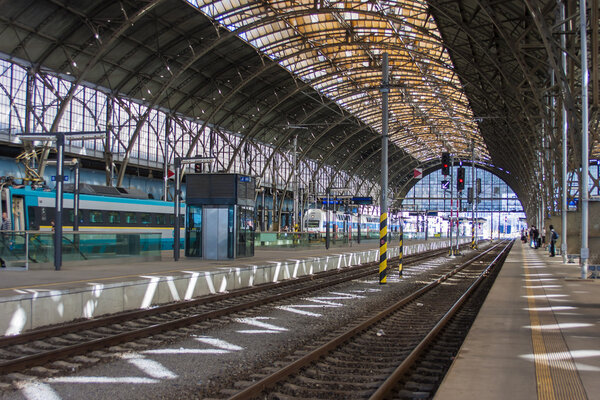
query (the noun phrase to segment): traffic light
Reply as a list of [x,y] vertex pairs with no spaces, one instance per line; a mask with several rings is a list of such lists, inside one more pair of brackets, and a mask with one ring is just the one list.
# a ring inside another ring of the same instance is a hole
[[450,175],[450,154],[447,152],[443,152],[442,155],[442,159],[441,163],[442,167],[442,174],[446,176]]
[[202,173],[202,165],[201,163],[197,163],[195,164],[194,165],[194,169],[195,173]]
[[472,204],[473,202],[473,187],[469,187],[468,189],[467,200],[468,204]]
[[477,178],[476,181],[476,186],[477,192],[476,190],[477,195],[480,195],[481,193],[481,178]]
[[460,191],[464,190],[465,182],[465,168],[461,167],[457,169],[457,190]]

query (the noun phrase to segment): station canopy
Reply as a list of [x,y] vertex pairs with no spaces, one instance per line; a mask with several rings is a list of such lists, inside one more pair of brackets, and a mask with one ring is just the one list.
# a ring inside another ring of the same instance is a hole
[[392,142],[421,162],[439,158],[441,153],[447,151],[459,157],[470,158],[472,141],[481,159],[488,160],[487,151],[449,56],[442,43],[433,18],[424,1],[286,1],[244,1],[236,0],[214,1],[187,0],[193,5],[278,63],[377,131],[382,132],[381,84],[382,78],[382,53],[388,53],[390,85],[389,100],[389,135]]
[[[43,121],[49,131],[60,125],[53,117],[64,119],[75,89],[56,88],[46,74],[57,74],[77,87],[90,86],[106,93],[122,107],[131,99],[142,106],[130,107],[129,114],[138,126],[112,133],[125,152],[114,156],[122,176],[152,113],[142,110],[157,110],[176,119],[192,138],[180,156],[193,156],[207,149],[202,137],[208,129],[229,135],[223,170],[233,172],[251,158],[264,158],[253,174],[264,177],[267,167],[282,170],[268,154],[289,154],[293,139],[297,137],[298,162],[311,170],[304,183],[329,180],[330,187],[341,175],[359,186],[377,188],[380,181],[382,122],[382,53],[388,53],[390,84],[389,100],[390,188],[396,197],[411,188],[414,168],[422,168],[424,175],[438,168],[441,153],[447,151],[463,162],[470,160],[472,143],[478,165],[491,170],[507,182],[529,208],[539,203],[542,190],[550,197],[555,196],[558,178],[546,176],[561,163],[561,125],[559,108],[564,104],[569,114],[569,172],[577,171],[581,161],[579,37],[575,23],[569,23],[565,31],[559,19],[558,2],[447,0],[396,1],[264,0],[119,0],[30,0],[0,2],[0,57],[29,68],[57,98],[49,104],[34,108],[36,122]],[[591,157],[600,157],[599,98],[596,94],[589,119]],[[560,65],[562,36],[567,36],[567,75]],[[577,20],[578,5],[568,1],[566,22]],[[593,93],[597,93],[598,64],[593,58],[592,73]],[[591,52],[597,56],[597,37],[591,34]],[[268,145],[273,153],[251,153]]]

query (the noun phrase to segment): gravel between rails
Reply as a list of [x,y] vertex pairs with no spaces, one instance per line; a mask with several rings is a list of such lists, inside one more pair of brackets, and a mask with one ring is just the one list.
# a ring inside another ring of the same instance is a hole
[[[390,272],[387,285],[379,285],[375,277],[367,280],[354,281],[308,295],[301,300],[295,299],[284,301],[239,314],[234,318],[222,318],[213,323],[204,323],[189,327],[176,334],[151,339],[164,345],[149,347],[145,344],[124,346],[117,360],[110,360],[87,368],[83,367],[69,374],[58,374],[49,379],[37,380],[18,384],[26,390],[5,391],[0,394],[2,399],[23,399],[25,393],[38,385],[48,386],[61,399],[97,398],[102,399],[201,399],[213,397],[220,389],[235,386],[236,382],[250,380],[253,372],[272,365],[273,361],[295,353],[298,349],[324,341],[327,334],[344,326],[398,298],[402,297],[414,287],[422,284],[420,278],[427,267],[407,267],[399,284],[394,271]],[[141,379],[154,379],[154,383],[92,383],[92,377],[113,378],[133,377]],[[164,370],[149,372],[136,367],[145,360],[160,364]],[[162,350],[213,351],[212,353],[190,354],[158,354],[151,349]],[[428,261],[426,265],[458,264],[458,260],[451,261],[444,257]],[[311,306],[295,308],[321,316],[310,316],[291,312],[284,307],[297,305]],[[235,346],[226,350],[209,341],[213,338]],[[78,379],[84,383],[72,383]]]

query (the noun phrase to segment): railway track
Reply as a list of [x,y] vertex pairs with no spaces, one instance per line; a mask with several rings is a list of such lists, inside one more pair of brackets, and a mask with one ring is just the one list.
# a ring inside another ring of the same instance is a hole
[[[25,371],[33,367],[46,365],[75,356],[84,355],[124,343],[146,338],[166,332],[171,332],[209,321],[215,321],[220,318],[257,307],[319,290],[345,282],[377,274],[376,263],[369,263],[364,265],[339,269],[276,283],[272,283],[148,309],[132,311],[97,319],[75,322],[53,327],[31,331],[20,335],[0,338],[0,371],[2,375]],[[409,265],[446,254],[447,249],[420,254],[404,258],[404,264]]]
[[[435,349],[435,339],[458,311],[495,267],[503,262],[513,242],[504,242],[493,247],[458,266],[373,316],[367,318],[328,336],[322,345],[305,351],[301,357],[291,357],[274,363],[276,368],[270,367],[251,376],[252,381],[237,382],[235,389],[223,389],[212,397],[219,398],[227,397],[231,400],[255,398],[282,399],[347,399],[428,398],[422,394],[436,385],[426,380],[417,385],[411,380],[414,375],[431,374],[427,369],[435,369],[425,358],[438,351],[443,352],[443,346],[454,339],[446,339],[441,349]],[[422,366],[410,376],[409,372],[420,361]]]

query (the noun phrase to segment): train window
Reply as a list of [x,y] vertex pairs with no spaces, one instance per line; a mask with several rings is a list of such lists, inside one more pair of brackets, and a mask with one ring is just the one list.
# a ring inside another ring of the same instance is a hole
[[140,221],[142,225],[148,225],[152,223],[151,213],[141,213],[140,216]]
[[156,221],[157,225],[162,226],[166,225],[166,215],[164,214],[157,214],[156,217]]
[[125,212],[124,215],[125,219],[125,223],[130,224],[136,224],[137,222],[137,217],[136,213],[132,212]]
[[169,215],[169,225],[172,226],[174,225],[174,215]]
[[102,211],[92,210],[89,213],[89,219],[90,223],[102,223],[103,221],[103,216]]
[[69,224],[73,224],[74,220],[74,210],[72,209],[68,209],[64,211],[66,211],[65,222]]
[[120,224],[121,222],[121,217],[119,212],[117,211],[109,211],[108,214],[108,223],[115,224]]

